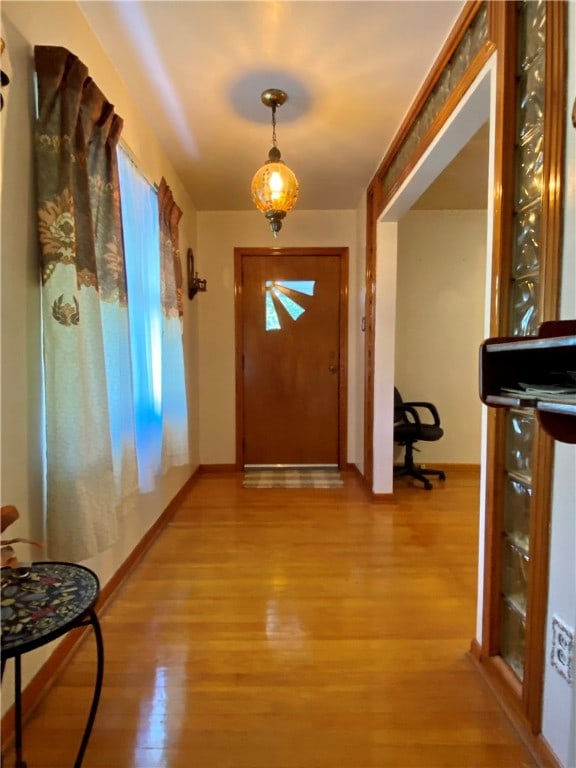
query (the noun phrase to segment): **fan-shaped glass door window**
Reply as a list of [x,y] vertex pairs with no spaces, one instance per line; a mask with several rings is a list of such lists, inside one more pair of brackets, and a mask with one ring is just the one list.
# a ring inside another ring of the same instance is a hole
[[277,330],[281,330],[281,323],[277,306],[281,305],[291,318],[296,321],[306,310],[295,300],[288,293],[304,294],[310,296],[314,296],[315,281],[291,281],[267,280],[265,294],[265,325],[266,331]]

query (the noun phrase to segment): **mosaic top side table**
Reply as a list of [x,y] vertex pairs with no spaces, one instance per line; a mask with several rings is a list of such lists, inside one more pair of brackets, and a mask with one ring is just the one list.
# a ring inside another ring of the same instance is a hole
[[7,660],[13,657],[15,668],[15,768],[27,768],[22,752],[21,661],[21,656],[54,640],[73,629],[84,626],[92,626],[95,635],[97,655],[97,666],[93,697],[85,729],[74,766],[80,768],[92,729],[98,706],[102,686],[104,659],[102,635],[95,609],[100,590],[97,575],[84,566],[63,562],[40,562],[18,569],[3,568],[1,575],[1,668],[2,674]]

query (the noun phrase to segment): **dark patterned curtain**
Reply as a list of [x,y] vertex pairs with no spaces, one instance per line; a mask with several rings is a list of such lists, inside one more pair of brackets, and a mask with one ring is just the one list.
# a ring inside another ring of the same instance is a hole
[[179,223],[182,215],[164,178],[162,177],[158,191],[160,231],[161,285],[161,299],[163,316],[162,381],[163,441],[162,459],[164,470],[171,466],[188,462],[188,429],[187,406],[182,338],[183,298],[183,282],[179,243]]
[[39,113],[35,134],[39,242],[41,254],[45,383],[47,509],[47,546],[53,559],[82,560],[104,550],[116,541],[118,517],[132,501],[137,485],[131,388],[126,283],[122,244],[116,147],[123,123],[91,78],[85,65],[64,47],[36,46],[35,60],[38,83]]
[[162,304],[163,312],[168,316],[183,317],[183,282],[181,262],[179,247],[179,223],[182,216],[182,212],[175,202],[171,191],[163,176],[158,189],[159,214],[160,220],[161,263],[162,297]]

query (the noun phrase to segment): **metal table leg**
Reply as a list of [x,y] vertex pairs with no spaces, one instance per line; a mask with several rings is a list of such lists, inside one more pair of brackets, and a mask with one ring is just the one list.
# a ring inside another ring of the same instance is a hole
[[18,653],[14,658],[15,700],[14,706],[15,718],[15,768],[27,768],[26,764],[22,756],[22,717],[21,694],[21,657]]
[[[100,698],[103,680],[104,658],[104,652],[102,635],[100,626],[97,615],[93,608],[88,611],[88,622],[93,627],[96,644],[97,656],[97,669],[93,697],[87,722],[78,753],[74,764],[74,768],[81,768],[82,763],[89,740],[97,711]],[[26,768],[26,766],[21,767]]]

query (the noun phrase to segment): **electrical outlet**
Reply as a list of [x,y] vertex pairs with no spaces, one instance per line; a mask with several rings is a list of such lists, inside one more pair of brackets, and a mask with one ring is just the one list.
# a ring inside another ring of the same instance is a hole
[[552,622],[552,640],[551,661],[552,665],[567,682],[572,685],[574,677],[574,632],[569,628],[557,617],[553,617]]

